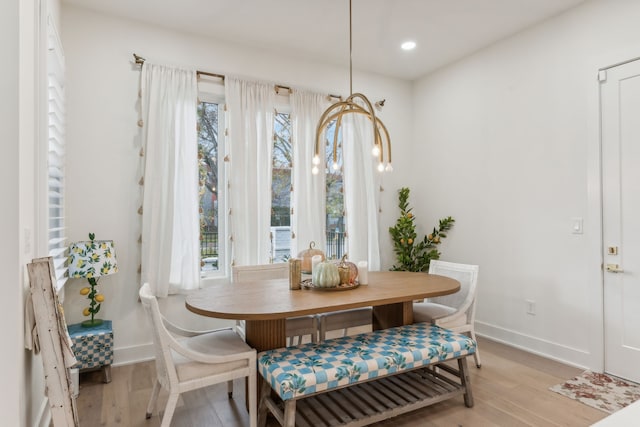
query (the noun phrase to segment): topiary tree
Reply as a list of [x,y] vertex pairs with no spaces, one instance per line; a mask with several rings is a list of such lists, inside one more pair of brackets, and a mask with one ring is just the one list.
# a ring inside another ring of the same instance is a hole
[[390,269],[393,271],[411,271],[416,272],[428,270],[431,259],[439,259],[440,255],[436,247],[441,243],[441,239],[446,237],[445,232],[451,229],[455,221],[451,216],[439,220],[438,228],[434,227],[433,232],[427,235],[420,241],[416,241],[415,221],[415,217],[412,213],[408,202],[410,189],[405,187],[399,190],[399,200],[400,216],[396,222],[396,226],[388,228],[394,243],[394,251],[396,255],[396,264]]

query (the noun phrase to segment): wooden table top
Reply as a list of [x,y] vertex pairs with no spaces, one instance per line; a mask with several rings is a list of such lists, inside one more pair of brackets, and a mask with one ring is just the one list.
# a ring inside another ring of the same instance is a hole
[[369,284],[346,291],[290,290],[288,279],[264,280],[239,283],[220,284],[205,288],[187,296],[185,304],[188,310],[201,315],[218,318],[241,320],[271,320],[361,307],[387,305],[455,293],[460,289],[460,284],[457,280],[442,276],[424,273],[386,271],[384,272],[368,272]]

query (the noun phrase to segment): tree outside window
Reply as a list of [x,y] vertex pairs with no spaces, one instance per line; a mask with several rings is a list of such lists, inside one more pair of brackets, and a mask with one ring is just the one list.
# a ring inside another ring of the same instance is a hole
[[200,223],[201,265],[202,271],[211,271],[218,270],[219,246],[218,187],[218,157],[219,105],[215,103],[201,102],[198,107],[198,146],[200,207],[199,205]]

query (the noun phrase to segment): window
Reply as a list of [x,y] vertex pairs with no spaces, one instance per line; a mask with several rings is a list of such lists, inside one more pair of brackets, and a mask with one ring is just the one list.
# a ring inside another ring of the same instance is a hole
[[47,82],[48,111],[47,130],[48,141],[47,168],[47,206],[48,254],[52,257],[55,270],[57,290],[61,289],[68,279],[67,266],[67,251],[65,231],[64,191],[65,175],[64,165],[65,153],[65,107],[64,84],[64,59],[60,41],[53,25],[50,21],[48,27]]
[[213,272],[217,272],[224,263],[225,245],[220,243],[224,241],[224,216],[220,215],[224,197],[219,184],[222,180],[222,171],[220,155],[222,146],[220,136],[222,114],[220,103],[204,101],[198,104],[198,147],[200,204],[199,208],[200,222],[201,272],[205,275],[209,275]]
[[[343,255],[345,251],[345,232],[343,172],[342,144],[339,142],[336,152],[336,160],[335,165],[333,157],[332,144],[327,144],[325,150],[326,166],[326,246],[325,253],[327,258],[334,259],[340,259]],[[335,121],[327,127],[326,138],[332,141],[334,137],[335,129]],[[337,141],[341,141],[342,136],[340,131]]]
[[276,112],[274,119],[273,151],[272,158],[272,199],[271,222],[271,253],[272,263],[284,262],[290,257],[291,237],[290,221],[291,217],[291,172],[292,162],[291,129],[290,115],[286,113]]
[[[279,112],[275,114],[274,124],[272,175],[272,202],[271,221],[272,259],[273,263],[286,261],[290,257],[291,237],[290,223],[291,213],[291,205],[290,201],[291,185],[292,152],[291,143],[291,123],[289,114]],[[341,147],[337,151],[337,168],[332,167],[333,161],[333,152],[328,145],[326,150],[326,162],[328,166],[326,170],[326,246],[324,250],[327,257],[331,259],[338,259],[342,257],[345,251],[345,230],[343,188],[343,164]],[[327,130],[327,138],[333,138],[335,127],[335,122]]]

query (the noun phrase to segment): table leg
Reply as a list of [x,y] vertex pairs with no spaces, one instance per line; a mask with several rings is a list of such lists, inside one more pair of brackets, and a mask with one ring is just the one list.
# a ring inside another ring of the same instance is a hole
[[276,319],[274,320],[268,320],[246,321],[246,340],[248,344],[259,352],[271,349],[286,347],[286,338],[285,319]]
[[379,330],[413,323],[413,301],[407,301],[409,302],[404,302],[373,307],[373,330]]
[[[258,353],[262,351],[278,348],[286,347],[286,334],[285,319],[277,319],[273,320],[266,320],[246,321],[246,340],[247,344],[256,349]],[[260,390],[262,390],[262,385],[263,381],[262,377],[258,372],[257,379],[258,400],[260,397]],[[248,394],[248,385],[244,390]]]

